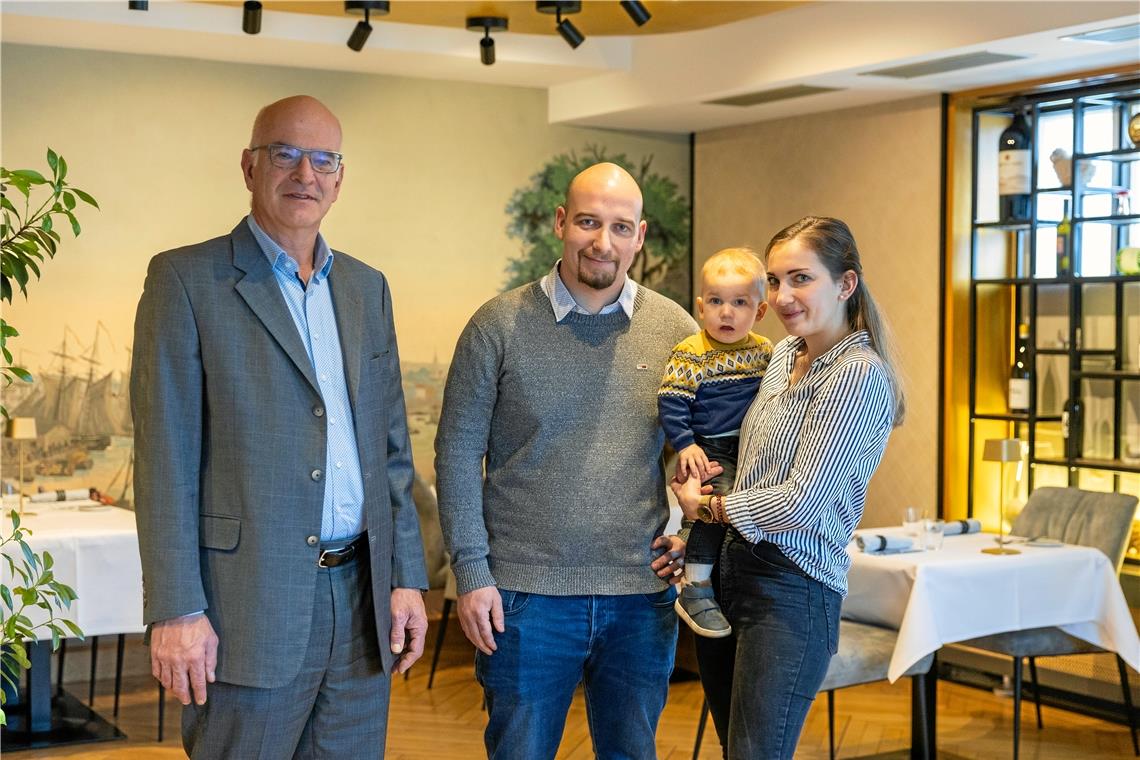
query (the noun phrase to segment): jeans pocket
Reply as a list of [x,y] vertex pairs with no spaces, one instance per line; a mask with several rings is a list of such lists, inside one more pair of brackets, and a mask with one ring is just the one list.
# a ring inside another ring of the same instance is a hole
[[504,616],[511,616],[516,615],[523,611],[529,603],[531,595],[526,592],[507,590],[500,590],[500,594],[502,603]]
[[827,588],[821,588],[827,628],[828,649],[832,655],[837,654],[839,643],[839,619],[841,607],[841,601],[836,593]]
[[671,586],[659,592],[641,594],[651,606],[658,609],[673,608],[677,593],[675,586]]

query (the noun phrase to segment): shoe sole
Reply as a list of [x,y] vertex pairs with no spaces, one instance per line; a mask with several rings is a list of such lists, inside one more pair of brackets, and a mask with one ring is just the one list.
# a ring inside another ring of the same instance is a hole
[[714,639],[728,637],[732,632],[731,627],[723,630],[714,630],[704,628],[694,621],[684,609],[679,598],[674,603],[675,610],[678,615],[694,632],[703,637]]

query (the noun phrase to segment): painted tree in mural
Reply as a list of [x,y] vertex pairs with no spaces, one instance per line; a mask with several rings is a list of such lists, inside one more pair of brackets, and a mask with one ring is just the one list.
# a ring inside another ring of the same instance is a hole
[[553,233],[553,212],[564,200],[565,189],[576,174],[594,163],[608,161],[624,167],[636,179],[642,190],[644,199],[644,217],[648,223],[645,245],[631,267],[629,276],[688,307],[690,297],[690,221],[688,200],[680,196],[675,181],[651,171],[652,156],[646,156],[637,164],[623,154],[607,156],[604,147],[588,146],[581,155],[574,151],[557,156],[531,177],[530,183],[515,192],[505,209],[510,217],[507,234],[522,241],[523,250],[519,256],[508,261],[505,290],[542,278],[561,256],[561,243]]

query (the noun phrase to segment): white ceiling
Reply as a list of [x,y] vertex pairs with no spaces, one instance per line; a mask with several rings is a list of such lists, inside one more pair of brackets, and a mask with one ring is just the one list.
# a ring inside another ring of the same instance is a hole
[[[265,11],[259,36],[242,33],[240,8],[193,3],[151,0],[149,12],[128,11],[126,0],[2,2],[0,42],[42,45],[547,88],[550,122],[682,133],[938,92],[949,92],[1110,66],[1140,66],[1140,42],[1107,45],[1058,39],[1063,35],[1139,22],[1137,2],[970,2],[955,0],[936,2],[818,2],[700,31],[630,37],[591,37],[575,51],[554,35],[496,34],[497,64],[480,65],[476,34],[465,30],[373,21],[374,30],[363,52],[351,52],[344,43],[358,18]],[[1019,60],[908,80],[863,75],[867,71],[981,51],[1029,56]],[[705,104],[711,99],[794,85],[833,87],[841,90],[748,107]]]

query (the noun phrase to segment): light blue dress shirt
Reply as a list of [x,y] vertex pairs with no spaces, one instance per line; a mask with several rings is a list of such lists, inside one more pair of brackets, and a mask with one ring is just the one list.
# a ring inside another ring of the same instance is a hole
[[[350,538],[366,530],[363,508],[363,482],[343,359],[329,279],[334,257],[325,240],[318,234],[314,256],[314,271],[307,286],[299,278],[299,266],[256,222],[251,214],[247,217],[248,225],[270,263],[281,293],[299,333],[317,378],[324,405],[327,428],[327,443],[321,535],[323,542]],[[296,410],[282,410],[282,413],[292,413]]]

